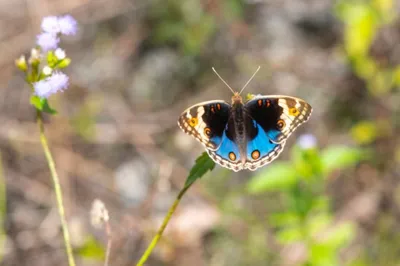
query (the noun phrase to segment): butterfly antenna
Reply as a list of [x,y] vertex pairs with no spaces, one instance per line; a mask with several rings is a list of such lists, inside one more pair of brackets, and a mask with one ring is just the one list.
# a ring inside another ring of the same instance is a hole
[[213,66],[212,69],[215,73],[226,86],[231,90],[233,94],[235,94],[234,90],[226,83],[228,82],[225,82],[225,81],[218,73]]
[[260,67],[259,65],[257,69],[252,76],[243,87],[239,93],[239,96],[242,92],[254,77],[260,69]]

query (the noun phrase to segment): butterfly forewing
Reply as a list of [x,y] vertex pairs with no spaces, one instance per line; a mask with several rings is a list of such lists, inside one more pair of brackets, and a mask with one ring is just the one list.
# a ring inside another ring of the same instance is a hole
[[258,123],[259,123],[266,132],[270,140],[276,143],[281,143],[285,141],[297,127],[308,120],[312,112],[312,108],[308,103],[301,99],[295,97],[276,95],[270,95],[266,96],[258,96],[246,103],[246,107],[251,117]]
[[226,126],[229,116],[230,105],[224,101],[218,100],[214,101],[203,102],[193,106],[184,111],[179,118],[178,124],[184,132],[195,137],[199,141],[208,149],[215,150],[220,146],[222,140],[223,132]]

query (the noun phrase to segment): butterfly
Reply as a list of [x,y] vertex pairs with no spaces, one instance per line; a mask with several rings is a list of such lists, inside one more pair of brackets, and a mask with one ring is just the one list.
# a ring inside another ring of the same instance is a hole
[[195,138],[204,145],[211,159],[220,165],[236,172],[244,169],[255,170],[271,162],[279,156],[283,149],[286,141],[296,128],[309,119],[313,108],[305,101],[299,98],[281,95],[256,96],[244,103],[240,94],[258,71],[260,66],[240,92],[234,92],[213,68],[218,77],[230,88],[233,93],[231,104],[222,100],[216,100],[199,103],[188,108],[179,117],[178,124],[183,131]]

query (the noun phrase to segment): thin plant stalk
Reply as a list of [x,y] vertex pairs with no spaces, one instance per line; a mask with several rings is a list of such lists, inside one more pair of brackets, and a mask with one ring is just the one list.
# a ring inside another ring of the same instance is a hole
[[65,212],[63,203],[62,190],[60,184],[58,175],[56,170],[54,161],[48,145],[47,139],[44,132],[44,127],[42,115],[41,111],[37,110],[37,123],[39,128],[40,134],[40,139],[45,155],[50,171],[53,182],[55,194],[56,195],[57,207],[59,212],[64,240],[64,242],[68,259],[69,266],[76,266],[74,259],[72,250],[67,222],[65,216]]
[[107,243],[106,255],[105,259],[104,266],[108,266],[109,264],[109,260],[112,244],[112,240],[111,227],[108,221],[106,221],[106,228],[107,240],[108,238]]
[[143,266],[151,254],[153,250],[162,236],[163,233],[171,218],[182,198],[185,193],[193,183],[189,183],[180,191],[177,197],[172,205],[169,209],[167,214],[164,219],[156,234],[153,238],[151,242],[141,257],[139,261],[136,265],[137,266]]

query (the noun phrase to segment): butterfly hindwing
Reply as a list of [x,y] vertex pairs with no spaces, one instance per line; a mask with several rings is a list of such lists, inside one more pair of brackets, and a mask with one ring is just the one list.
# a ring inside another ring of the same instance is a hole
[[220,146],[215,150],[207,150],[208,153],[213,160],[217,163],[224,167],[237,171],[244,169],[243,159],[242,157],[243,153],[242,153],[237,141],[234,123],[232,118],[230,118],[227,123],[225,129],[224,129]]
[[221,145],[224,130],[228,121],[229,115],[230,105],[224,101],[217,100],[215,101],[202,102],[189,108],[182,113],[178,120],[178,124],[184,132],[195,137],[199,141],[208,149],[215,150]]
[[271,141],[266,132],[255,120],[251,120],[253,127],[247,130],[250,132],[248,134],[249,138],[248,138],[246,150],[247,154],[247,160],[244,168],[251,170],[255,170],[260,167],[264,165],[269,163],[279,156],[283,149],[286,142],[276,143]]
[[271,141],[277,143],[281,143],[285,141],[297,127],[308,120],[311,114],[312,110],[311,106],[303,100],[295,97],[275,95],[270,95],[266,96],[257,96],[245,104],[247,110],[249,114],[255,121],[258,124],[262,127]]

